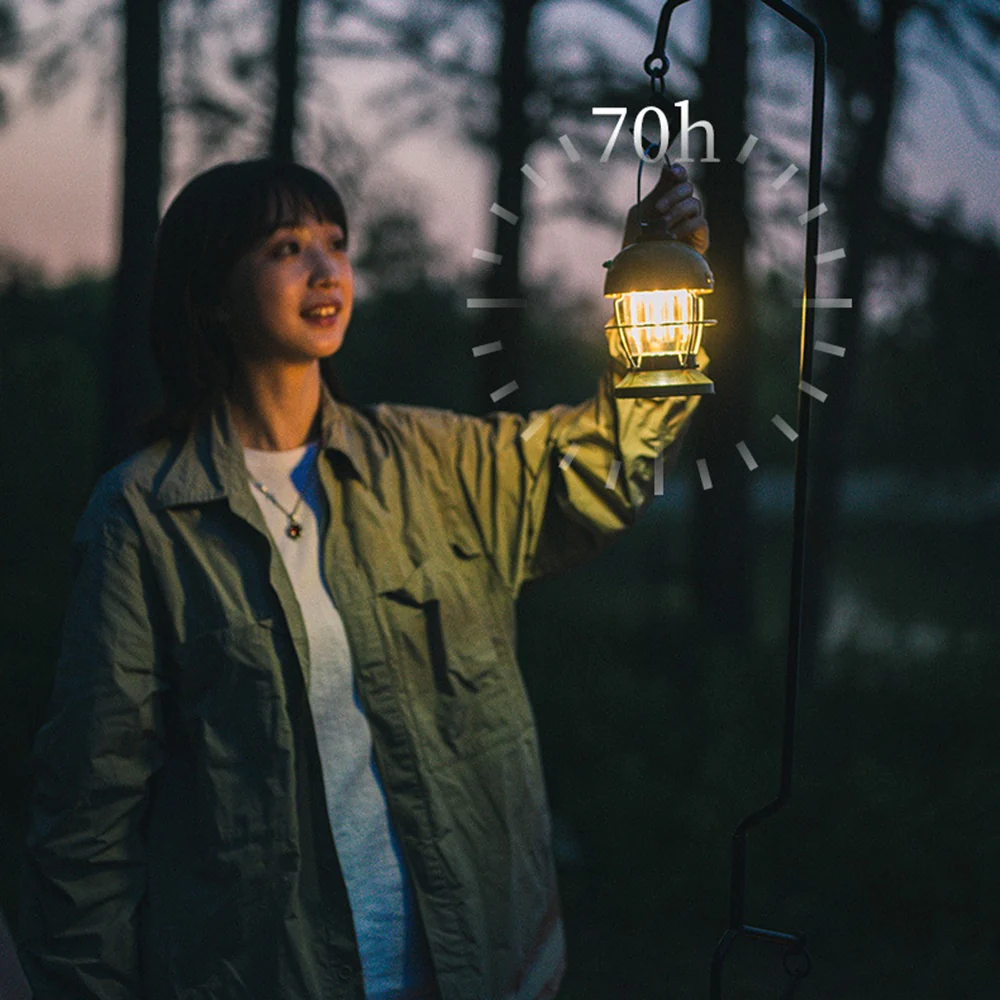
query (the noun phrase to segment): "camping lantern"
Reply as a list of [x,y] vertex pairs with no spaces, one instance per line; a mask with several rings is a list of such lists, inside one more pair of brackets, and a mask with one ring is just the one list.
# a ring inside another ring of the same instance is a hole
[[625,247],[608,263],[604,295],[614,300],[614,324],[629,370],[613,392],[619,398],[654,397],[714,393],[714,383],[696,367],[704,327],[715,323],[704,318],[704,296],[713,292],[714,278],[705,258],[689,246],[676,240],[647,236],[650,227],[644,225],[638,241]]

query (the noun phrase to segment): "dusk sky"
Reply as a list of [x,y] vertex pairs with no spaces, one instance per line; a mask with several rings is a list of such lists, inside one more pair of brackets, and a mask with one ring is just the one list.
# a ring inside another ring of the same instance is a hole
[[[41,263],[50,277],[58,279],[78,271],[106,271],[114,264],[120,147],[117,98],[97,117],[98,87],[91,74],[52,107],[36,108],[24,99],[14,102],[12,121],[0,131],[0,184],[4,206],[0,217],[0,246]],[[965,120],[951,90],[929,71],[916,67],[890,169],[893,186],[931,208],[951,198],[961,204],[968,220],[982,225],[1000,223],[1000,171],[997,151],[978,138],[975,127]],[[433,235],[457,265],[470,266],[472,248],[489,245],[492,166],[444,127],[387,143],[371,181],[372,190],[403,190],[419,206]],[[558,272],[573,286],[600,295],[601,263],[616,247],[616,235],[608,230],[556,218],[541,214],[527,246],[529,265],[535,276]],[[543,31],[563,36],[613,32],[622,58],[640,66],[652,40],[584,3],[562,3],[543,19]],[[340,103],[346,124],[370,142],[377,141],[379,124],[367,100],[375,84],[382,84],[395,67],[360,62],[339,82],[325,81]],[[551,203],[559,189],[565,160],[557,152],[537,157],[536,166],[552,182],[544,192],[530,192],[540,206]],[[675,33],[688,50],[699,50],[702,14],[683,7],[676,16]],[[608,193],[625,211],[634,187],[630,172],[608,166]],[[805,169],[787,191],[790,199],[805,197]],[[15,67],[5,67],[5,79],[12,82],[14,95],[24,90]],[[984,93],[977,95],[985,120],[998,120]],[[186,177],[171,176],[164,198],[169,198]],[[642,6],[654,13],[660,5],[643,0]],[[317,164],[336,177],[335,165]],[[723,219],[709,218],[713,226],[725,225]],[[808,91],[803,89],[803,110],[808,104]]]

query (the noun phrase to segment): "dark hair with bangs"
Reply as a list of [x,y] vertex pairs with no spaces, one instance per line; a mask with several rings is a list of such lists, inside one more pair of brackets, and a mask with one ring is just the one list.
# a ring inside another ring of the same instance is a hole
[[[341,198],[330,182],[308,167],[285,161],[261,159],[221,164],[195,177],[180,191],[166,211],[157,233],[151,302],[150,332],[152,352],[163,389],[163,410],[143,428],[146,440],[187,429],[232,385],[237,361],[234,346],[219,315],[224,290],[236,261],[280,225],[297,224],[308,216],[339,225],[348,236],[347,217]],[[333,396],[344,398],[329,357],[321,361],[321,373]]]

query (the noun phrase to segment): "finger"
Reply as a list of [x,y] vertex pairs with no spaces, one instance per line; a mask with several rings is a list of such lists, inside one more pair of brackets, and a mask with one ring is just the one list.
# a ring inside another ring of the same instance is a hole
[[669,227],[672,234],[677,237],[688,235],[706,226],[705,220],[699,216],[689,218],[680,220]]
[[689,180],[686,168],[681,163],[671,164],[670,171],[675,180],[675,183],[682,183]]
[[[708,241],[707,226],[703,219],[686,220],[671,228],[671,232],[675,239],[688,242],[697,249],[701,249],[697,244],[702,244],[707,249]],[[697,235],[698,239],[692,239]]]
[[665,161],[656,184],[643,201],[648,201],[661,197],[678,184],[687,180],[687,173],[685,168],[679,164],[668,165]]
[[687,199],[690,199],[693,195],[694,191],[692,185],[686,181],[678,184],[657,200],[655,206],[656,210],[662,213],[667,212]]
[[688,198],[675,206],[663,215],[664,222],[668,227],[672,227],[674,223],[684,220],[700,216],[701,212],[701,206],[699,201],[694,198]]

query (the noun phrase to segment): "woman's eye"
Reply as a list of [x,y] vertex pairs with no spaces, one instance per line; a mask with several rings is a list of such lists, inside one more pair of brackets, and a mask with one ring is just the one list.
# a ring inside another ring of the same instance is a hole
[[293,255],[299,252],[300,248],[298,241],[292,240],[287,240],[279,243],[275,248],[274,252],[276,257],[284,257]]

